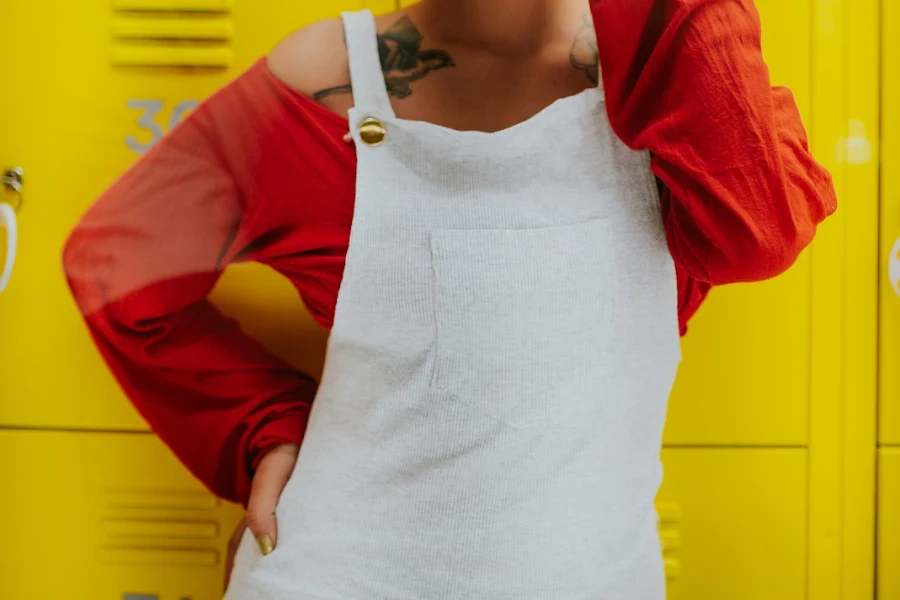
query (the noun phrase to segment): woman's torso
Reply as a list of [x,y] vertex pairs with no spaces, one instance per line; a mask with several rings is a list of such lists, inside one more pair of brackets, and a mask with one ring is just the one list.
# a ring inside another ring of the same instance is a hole
[[[259,108],[259,130],[266,133],[254,165],[253,188],[248,192],[264,198],[267,217],[259,220],[268,245],[245,256],[264,261],[292,280],[316,321],[330,330],[344,267],[355,198],[356,154],[347,136],[347,114],[354,102],[349,89],[350,76],[341,20],[319,22],[291,36],[253,68],[247,83],[267,87],[267,102]],[[481,50],[461,48],[449,43],[432,42],[416,23],[418,6],[376,18],[378,30],[390,48],[390,59],[384,69],[395,112],[401,118],[433,123],[459,130],[498,131],[528,119],[557,100],[595,86],[599,76],[594,27],[588,11],[578,1],[558,29],[557,39],[525,59],[518,55],[498,59]],[[408,18],[422,39],[420,47],[431,53],[443,52],[455,66],[426,69],[398,60],[400,40],[408,39]],[[683,335],[688,322],[705,298],[708,287],[691,280],[677,265],[679,328]],[[302,164],[302,177],[285,179],[282,173],[299,171]],[[304,144],[292,141],[303,135]]]
[[[658,456],[667,399],[679,358],[675,276],[646,154],[629,151],[612,133],[604,114],[602,92],[590,85],[558,98],[530,97],[539,111],[505,125],[503,117],[473,128],[462,125],[467,111],[428,114],[435,120],[414,118],[431,103],[395,113],[397,77],[383,77],[383,60],[397,53],[362,14],[347,16],[354,107],[347,112],[359,161],[351,237],[324,373],[296,469],[279,505],[279,551],[261,561],[245,538],[230,594],[241,600],[303,598],[550,598],[660,598],[664,595],[653,501],[660,477]],[[363,141],[360,126],[374,118],[385,139]],[[425,59],[447,62],[432,52]]]

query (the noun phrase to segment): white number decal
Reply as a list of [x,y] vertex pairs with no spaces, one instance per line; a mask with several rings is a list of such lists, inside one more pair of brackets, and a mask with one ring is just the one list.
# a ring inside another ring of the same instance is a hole
[[181,121],[187,113],[195,108],[199,105],[199,101],[193,100],[186,100],[177,104],[173,110],[170,120],[170,130],[175,128]]
[[[165,135],[164,129],[156,122],[155,117],[163,111],[164,105],[163,100],[150,100],[132,99],[127,102],[127,108],[143,110],[143,112],[137,121],[138,126],[151,134],[151,140],[146,143],[139,142],[135,137],[130,135],[125,138],[126,145],[132,150],[140,154],[146,153],[151,148]],[[187,113],[197,107],[200,103],[195,100],[185,100],[178,103],[173,109],[169,119],[168,126],[170,130],[175,128],[183,119]]]

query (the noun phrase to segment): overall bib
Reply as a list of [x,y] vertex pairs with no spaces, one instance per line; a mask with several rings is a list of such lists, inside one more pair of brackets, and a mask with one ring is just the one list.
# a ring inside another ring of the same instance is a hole
[[[278,546],[273,554],[262,558],[249,532],[241,542],[227,600],[663,600],[665,585],[654,501],[661,479],[660,452],[667,402],[680,358],[674,264],[668,250],[648,154],[630,150],[612,133],[599,87],[556,101],[529,120],[495,133],[460,131],[394,116],[380,65],[373,16],[367,11],[343,15],[355,104],[349,122],[358,155],[357,191],[350,243],[323,375],[297,465],[277,508]],[[384,141],[359,133],[369,118],[384,126]]]

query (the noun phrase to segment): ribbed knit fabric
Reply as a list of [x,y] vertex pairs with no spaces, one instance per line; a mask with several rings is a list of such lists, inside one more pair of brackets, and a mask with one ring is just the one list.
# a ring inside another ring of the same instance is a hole
[[[462,132],[394,116],[378,63],[373,17],[364,12],[344,15],[355,103],[349,117],[359,159],[356,204],[348,254],[323,376],[296,468],[278,506],[279,541],[275,553],[262,558],[248,533],[239,550],[227,600],[663,600],[665,585],[653,502],[661,479],[659,455],[667,402],[680,357],[674,265],[667,247],[648,155],[629,150],[611,133],[599,88],[557,101],[525,122],[496,133]],[[359,124],[368,117],[379,118],[388,132],[382,145],[369,147],[359,139]]]

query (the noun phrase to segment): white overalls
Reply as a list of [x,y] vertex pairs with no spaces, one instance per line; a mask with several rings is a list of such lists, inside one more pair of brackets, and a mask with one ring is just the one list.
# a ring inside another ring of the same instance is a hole
[[[262,558],[249,532],[241,542],[227,600],[662,600],[666,594],[654,501],[661,480],[660,447],[668,398],[680,358],[675,272],[667,245],[648,153],[631,151],[614,136],[607,119],[602,90],[595,88],[557,101],[527,121],[496,133],[461,131],[395,117],[379,63],[374,18],[366,11],[343,15],[355,105],[349,116],[358,155],[357,190],[349,249],[323,376],[296,467],[277,508],[278,544],[274,553]],[[364,143],[358,129],[367,118],[377,119],[387,131],[382,144]]]

